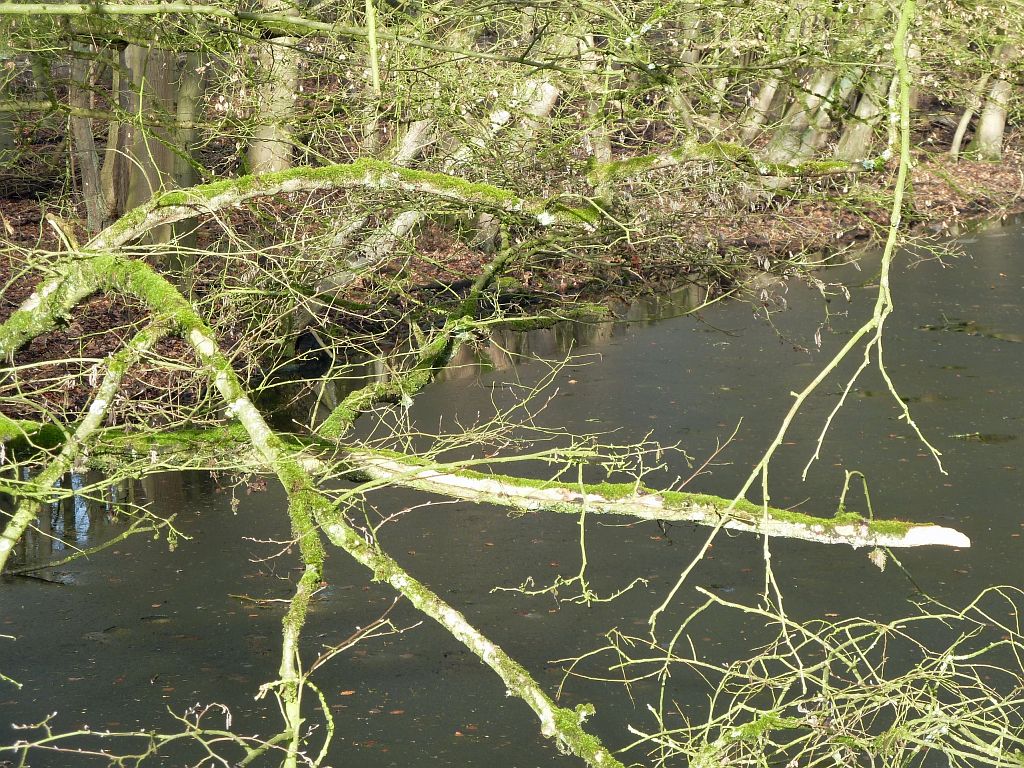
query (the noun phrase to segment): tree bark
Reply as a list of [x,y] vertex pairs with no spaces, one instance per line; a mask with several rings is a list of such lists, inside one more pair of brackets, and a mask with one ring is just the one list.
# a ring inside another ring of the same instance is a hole
[[[100,175],[100,160],[94,137],[92,119],[88,117],[77,117],[71,116],[71,123],[74,151],[80,178],[82,191],[87,213],[87,228],[90,235],[98,233],[108,224],[109,209]],[[72,108],[90,109],[93,81],[93,67],[90,61],[80,58],[73,58],[71,68],[71,83],[69,93],[69,103]]]
[[996,77],[990,88],[987,100],[980,116],[974,138],[968,148],[967,152],[981,160],[1000,162],[1002,155],[1002,143],[1013,86],[1004,74],[1017,54],[1017,49],[1014,45],[1007,43],[1001,45],[996,57],[1001,72]]
[[258,111],[257,126],[247,152],[247,157],[250,173],[265,173],[285,170],[292,167],[294,141],[291,128],[298,85],[300,54],[296,47],[298,39],[290,37],[278,37],[257,46],[257,84],[255,90],[255,98]]
[[887,86],[890,78],[885,75],[877,74],[864,78],[862,91],[853,115],[848,121],[836,148],[835,157],[842,160],[854,161],[865,158],[871,150],[874,140],[874,133],[885,112]]

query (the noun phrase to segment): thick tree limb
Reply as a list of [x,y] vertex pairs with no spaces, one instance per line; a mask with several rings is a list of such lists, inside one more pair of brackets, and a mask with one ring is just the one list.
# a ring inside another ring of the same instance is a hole
[[212,212],[235,205],[249,199],[293,192],[356,188],[385,190],[434,196],[472,207],[478,206],[521,216],[533,217],[541,226],[557,225],[593,229],[600,220],[600,212],[592,207],[568,207],[555,200],[521,197],[512,192],[489,184],[472,182],[447,174],[409,169],[378,160],[366,158],[349,163],[312,168],[306,167],[215,182],[156,195],[153,199],[129,212],[86,244],[87,251],[102,251],[114,249],[134,240],[154,227],[183,220],[205,212]]
[[970,547],[970,540],[963,534],[948,527],[895,520],[870,520],[853,513],[826,518],[785,510],[703,494],[673,491],[654,491],[632,483],[581,484],[526,479],[519,477],[476,472],[459,465],[428,464],[406,455],[367,451],[352,451],[345,455],[346,461],[361,475],[374,480],[467,500],[510,507],[523,511],[547,510],[566,513],[611,514],[650,520],[677,521],[716,526],[725,518],[724,528],[771,536],[829,544],[846,544],[852,546],[910,547],[929,545]]
[[[451,498],[506,507],[523,512],[545,511],[576,515],[580,513],[614,515],[631,518],[722,527],[743,532],[829,544],[900,548],[923,546],[970,547],[970,539],[958,530],[939,525],[888,519],[868,519],[850,511],[829,518],[769,507],[766,515],[763,505],[700,493],[655,490],[633,483],[584,484],[549,481],[478,471],[472,468],[487,462],[440,463],[394,452],[363,449],[344,450],[334,440],[293,435],[280,435],[306,471],[318,474],[344,475],[353,480],[410,488]],[[244,465],[245,470],[259,472],[264,465],[260,457],[245,450],[247,438],[232,426],[198,433],[147,435],[106,435],[95,453],[101,460],[103,453],[147,455],[151,451],[181,460],[184,467],[209,465],[221,461]]]

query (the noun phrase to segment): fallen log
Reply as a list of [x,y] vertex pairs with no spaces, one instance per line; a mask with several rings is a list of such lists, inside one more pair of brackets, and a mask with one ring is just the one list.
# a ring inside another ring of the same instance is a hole
[[826,544],[845,544],[855,547],[910,547],[932,545],[969,548],[970,538],[955,529],[928,523],[869,519],[853,512],[847,512],[828,518],[705,494],[676,491],[656,491],[635,483],[584,484],[534,480],[513,476],[483,473],[453,465],[431,465],[409,456],[366,451],[350,451],[344,458],[357,472],[370,479],[456,498],[514,508],[525,512],[545,510],[566,513],[611,514],[641,519],[691,523],[714,526],[766,536],[797,539]]
[[[320,476],[343,476],[352,481],[410,488],[451,498],[531,512],[606,514],[643,520],[691,523],[780,538],[863,547],[904,548],[922,546],[971,547],[970,539],[960,531],[945,526],[892,519],[872,519],[848,510],[829,518],[701,493],[651,489],[633,482],[584,484],[534,479],[473,470],[485,461],[442,463],[396,452],[363,449],[345,450],[332,440],[296,435],[279,435],[305,470]],[[93,450],[92,460],[101,463],[112,454],[177,458],[204,468],[216,463],[218,455],[235,467],[255,472],[266,471],[259,456],[245,451],[247,439],[236,424],[219,429],[181,433],[114,435],[109,432]]]

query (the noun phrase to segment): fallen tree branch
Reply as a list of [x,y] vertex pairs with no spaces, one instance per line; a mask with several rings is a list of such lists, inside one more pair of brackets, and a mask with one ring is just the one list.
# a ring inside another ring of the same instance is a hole
[[363,158],[353,162],[319,167],[304,167],[225,180],[157,194],[151,200],[127,213],[86,244],[85,251],[95,252],[115,249],[138,238],[153,228],[236,205],[246,200],[285,193],[354,188],[385,190],[434,196],[470,207],[478,206],[523,217],[532,217],[541,226],[559,225],[594,230],[602,214],[592,206],[572,207],[564,205],[555,199],[521,197],[512,192],[490,184],[473,182],[448,174],[410,169],[375,159]]
[[[344,475],[351,480],[410,488],[462,500],[511,508],[523,512],[546,511],[576,515],[581,513],[615,515],[637,519],[687,523],[826,544],[900,548],[923,546],[970,547],[970,539],[959,531],[944,526],[890,519],[869,519],[849,510],[833,517],[820,517],[800,512],[769,507],[766,515],[764,505],[701,493],[654,490],[632,482],[583,484],[549,481],[478,471],[471,467],[493,463],[493,459],[445,464],[395,452],[363,449],[346,450],[330,439],[293,435],[279,435],[305,470],[315,474]],[[174,456],[184,459],[183,467],[215,465],[220,459],[243,464],[249,471],[260,471],[261,457],[245,454],[246,437],[235,425],[177,436],[174,432],[158,435],[106,433],[95,454],[100,461],[105,453]],[[556,448],[549,457],[558,458]]]
[[783,177],[814,177],[879,172],[883,170],[889,158],[888,153],[858,161],[834,159],[826,160],[812,160],[797,164],[775,163],[765,161],[748,148],[738,144],[714,141],[704,143],[690,140],[675,149],[662,153],[634,157],[593,166],[588,173],[588,182],[595,188],[614,180],[625,178],[660,169],[679,166],[695,162],[714,161],[728,162],[743,170],[760,176]]
[[[572,710],[557,706],[522,666],[468,623],[464,616],[424,585],[413,578],[372,541],[367,541],[318,489],[295,453],[268,425],[246,393],[210,329],[181,294],[147,264],[106,253],[74,263],[66,271],[90,282],[93,291],[103,288],[117,290],[143,301],[157,317],[173,320],[173,329],[189,342],[232,417],[237,419],[266,467],[274,472],[288,495],[293,532],[300,543],[305,569],[289,612],[284,619],[280,679],[274,684],[284,690],[283,712],[291,739],[298,739],[302,720],[298,695],[301,678],[297,663],[299,638],[305,619],[305,610],[313,584],[318,580],[323,557],[316,528],[323,530],[332,542],[372,571],[376,580],[386,581],[425,614],[437,621],[500,676],[510,692],[525,701],[538,716],[542,733],[594,767],[624,768],[596,738],[584,730],[582,723],[595,710],[588,704]],[[71,309],[80,298],[62,306],[59,302],[84,293],[80,286],[60,286],[61,268],[57,268],[57,286],[44,295],[28,301],[6,322],[0,325],[0,353],[13,353],[10,338],[24,336],[26,326],[47,331],[62,313]],[[66,445],[59,459],[75,456],[93,430],[82,439]],[[37,315],[33,323],[26,323],[25,312]],[[13,334],[7,328],[13,323],[16,330]],[[0,558],[6,550],[0,545]]]
[[776,537],[850,546],[909,547],[931,545],[970,547],[970,539],[954,529],[938,525],[891,520],[872,520],[850,512],[827,518],[740,501],[710,495],[677,491],[655,491],[634,483],[605,483],[585,485],[580,484],[538,480],[473,471],[460,464],[448,465],[425,463],[414,457],[382,452],[352,451],[345,454],[345,459],[359,475],[370,479],[461,499],[510,507],[523,511],[546,510],[576,514],[584,510],[591,514],[612,514],[650,520],[689,522]]

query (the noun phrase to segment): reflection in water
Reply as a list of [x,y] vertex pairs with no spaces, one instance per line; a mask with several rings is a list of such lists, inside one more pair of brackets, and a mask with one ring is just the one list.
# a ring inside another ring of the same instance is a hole
[[927,324],[920,326],[920,330],[939,331],[961,333],[971,336],[977,336],[1014,343],[1024,343],[1024,333],[1013,333],[990,327],[973,320],[959,320],[955,318],[947,318],[940,324]]
[[[50,504],[50,518],[51,548],[54,553],[63,552],[69,542],[65,521],[65,516],[69,505],[73,518],[72,535],[70,539],[76,548],[85,548],[89,543],[89,532],[91,525],[91,512],[89,502],[81,492],[86,485],[85,477],[82,472],[70,472],[71,497]],[[55,488],[62,488],[62,481],[58,480],[54,485]]]
[[[40,514],[16,547],[11,564],[13,568],[38,566],[52,560],[57,560],[95,545],[114,536],[123,529],[127,522],[125,513],[128,509],[134,496],[132,485],[126,481],[112,484],[103,482],[103,476],[97,473],[72,471],[56,482],[53,487],[58,490],[67,488],[68,494],[40,509]],[[20,473],[22,482],[30,481],[34,473],[30,467],[22,467]],[[46,513],[45,525],[42,515]]]

